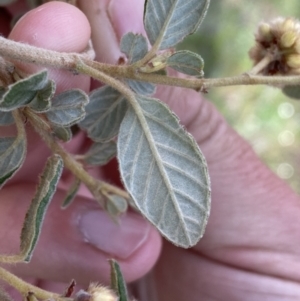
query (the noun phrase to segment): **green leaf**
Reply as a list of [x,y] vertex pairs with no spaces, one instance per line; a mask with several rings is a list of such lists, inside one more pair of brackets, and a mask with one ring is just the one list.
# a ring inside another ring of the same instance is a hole
[[88,151],[84,156],[84,159],[87,164],[101,166],[107,164],[112,158],[116,156],[116,152],[117,152],[116,148],[116,144],[114,141],[110,141],[106,143],[99,142],[95,143],[94,142]]
[[289,97],[293,99],[298,100],[300,99],[300,86],[286,86],[282,88],[282,90],[283,94],[284,94]]
[[106,195],[107,200],[105,208],[109,214],[112,218],[115,218],[121,214],[126,212],[128,208],[128,203],[125,198],[122,197],[117,195]]
[[129,108],[120,128],[117,147],[120,172],[125,186],[130,193],[137,207],[146,218],[157,227],[160,233],[176,245],[187,248],[196,244],[203,235],[209,214],[210,208],[210,183],[205,160],[194,138],[183,129],[175,115],[163,104],[155,99],[139,96],[134,106]]
[[29,104],[28,106],[34,111],[40,113],[48,111],[51,107],[51,100],[54,95],[56,87],[55,81],[49,80],[47,86],[46,84],[45,88],[37,92],[35,97],[34,98]]
[[52,105],[50,110],[46,112],[46,116],[51,123],[59,127],[61,126],[65,127],[65,126],[69,127],[84,119],[85,115],[85,107],[88,102],[88,97],[83,91],[78,89],[70,90],[61,93],[56,96],[52,99]]
[[64,200],[63,201],[61,207],[63,209],[65,209],[70,206],[70,205],[73,201],[74,200],[77,193],[80,187],[81,181],[77,178],[75,178],[75,179],[67,192],[67,193]]
[[147,82],[141,82],[133,80],[126,80],[127,85],[135,92],[138,94],[145,95],[150,95],[154,93],[156,89],[155,85]]
[[4,185],[6,181],[13,177],[14,174],[19,170],[22,165],[25,158],[26,150],[26,138],[19,136],[17,137],[8,137],[0,138],[0,188]]
[[43,90],[48,84],[48,78],[47,71],[45,70],[38,73],[32,75],[13,84],[9,86],[7,91],[5,93],[2,98],[2,102],[0,104],[0,111],[11,111],[18,108],[25,106],[31,102],[34,98],[39,90]]
[[125,53],[128,59],[128,63],[131,64],[141,59],[147,54],[148,50],[148,44],[146,39],[143,35],[139,34],[135,34],[131,32],[129,32],[122,37],[120,45],[120,50],[124,53]]
[[185,50],[183,51],[179,51],[170,56],[167,60],[167,65],[172,68],[182,73],[194,76],[203,77],[204,75],[203,69],[204,67],[204,62],[201,56],[195,53]]
[[10,112],[1,112],[0,110],[0,126],[6,126],[10,125],[14,123],[14,119],[12,113]]
[[60,127],[54,126],[52,127],[53,133],[56,137],[64,142],[67,142],[71,140],[72,138],[72,132],[70,128],[68,127]]
[[127,301],[129,300],[127,291],[127,287],[118,262],[112,259],[110,259],[109,262],[110,262],[111,270],[111,288],[117,293],[119,297],[119,301]]
[[152,45],[155,43],[161,50],[173,47],[185,38],[186,36],[195,32],[200,25],[206,14],[210,0],[192,0],[188,1],[178,0],[148,0],[144,17],[145,30]]
[[63,168],[63,162],[60,156],[54,155],[48,159],[45,167],[40,178],[36,193],[26,214],[26,215],[21,234],[21,243],[20,247],[21,255],[24,256],[24,261],[29,262],[31,258],[34,249],[37,243],[46,211],[51,200],[56,190]]
[[86,116],[84,120],[79,123],[79,125],[82,129],[86,130],[89,137],[93,140],[97,142],[101,142],[108,141],[115,137],[118,133],[121,122],[126,112],[127,108],[127,102],[125,98],[119,92],[108,86],[104,86],[91,92],[90,97],[90,101],[86,108]]

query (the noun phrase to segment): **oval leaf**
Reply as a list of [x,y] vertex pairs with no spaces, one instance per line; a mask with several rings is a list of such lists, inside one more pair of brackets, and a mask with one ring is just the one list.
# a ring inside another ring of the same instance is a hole
[[208,0],[148,0],[146,6],[146,10],[144,16],[145,29],[148,37],[152,45],[154,44],[161,50],[173,47],[181,41],[188,35],[194,32],[200,25],[206,14],[210,1]]
[[293,99],[298,100],[300,99],[300,87],[298,86],[286,86],[282,88],[282,92],[287,96]]
[[135,62],[141,59],[147,54],[148,50],[148,44],[146,39],[143,35],[139,34],[135,34],[131,32],[129,32],[122,37],[120,45],[120,50],[124,53],[125,53],[128,59],[128,63],[130,64]]
[[10,125],[14,123],[14,119],[12,113],[10,112],[1,112],[0,110],[0,126],[6,126]]
[[156,89],[155,85],[147,82],[141,82],[133,80],[126,80],[126,82],[131,89],[138,94],[145,95],[150,95],[154,93]]
[[84,159],[87,164],[93,165],[97,165],[101,166],[106,164],[114,157],[115,157],[117,152],[116,148],[116,144],[114,141],[110,141],[106,143],[99,142],[97,143],[93,143],[91,147],[88,151],[84,156]]
[[29,104],[28,106],[34,111],[40,113],[45,112],[49,110],[51,106],[51,100],[54,95],[56,87],[55,81],[49,80],[48,83],[45,88],[37,92],[36,96],[34,98]]
[[108,86],[104,86],[91,92],[90,97],[90,101],[86,108],[86,116],[84,120],[80,122],[79,126],[83,129],[87,131],[88,136],[93,140],[97,142],[102,142],[110,140],[115,137],[118,133],[121,122],[126,112],[127,108],[127,101],[119,92]]
[[40,178],[36,193],[26,214],[25,220],[23,226],[21,234],[21,239],[20,252],[24,259],[24,261],[29,262],[33,251],[37,243],[46,211],[51,200],[56,190],[58,182],[60,178],[63,168],[63,162],[60,156],[54,155],[48,159],[45,167]]
[[56,137],[64,142],[67,142],[71,140],[72,138],[72,132],[70,128],[68,127],[58,127],[54,126],[52,127],[53,133]]
[[36,95],[38,91],[43,89],[47,86],[48,82],[48,78],[47,71],[45,70],[38,73],[32,75],[13,84],[9,86],[7,91],[5,93],[2,98],[2,102],[0,104],[0,111],[9,111],[25,106],[33,100]]
[[88,102],[88,97],[83,91],[78,89],[69,90],[59,94],[52,99],[52,105],[50,110],[45,113],[49,121],[54,125],[59,127],[61,126],[65,127],[65,126],[69,127],[84,119],[85,115],[85,107]]
[[118,141],[118,156],[121,175],[125,186],[131,195],[137,207],[148,220],[155,225],[164,236],[176,245],[183,247],[189,247],[195,245],[203,235],[209,214],[210,206],[210,184],[205,160],[194,139],[180,125],[178,120],[168,108],[157,100],[140,96],[134,109],[130,107],[121,125]]
[[10,179],[19,169],[21,167],[25,157],[26,149],[26,138],[19,136],[17,137],[8,137],[0,138],[0,189],[4,185],[6,181]]
[[179,51],[170,56],[167,60],[167,65],[172,68],[182,73],[194,76],[203,77],[204,75],[203,70],[204,64],[204,62],[201,56],[195,53],[189,51],[183,50],[185,51]]

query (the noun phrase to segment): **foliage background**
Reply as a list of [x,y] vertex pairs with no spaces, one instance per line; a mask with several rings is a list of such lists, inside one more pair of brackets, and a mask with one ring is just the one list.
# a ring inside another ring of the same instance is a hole
[[[214,103],[233,127],[250,142],[256,152],[271,169],[290,184],[294,190],[300,194],[300,101],[295,101],[283,95],[279,89],[263,86],[234,87],[212,88],[206,98]],[[252,63],[248,56],[248,52],[254,43],[254,35],[259,22],[270,20],[279,16],[300,18],[300,0],[279,1],[267,0],[262,1],[218,0],[212,0],[208,13],[198,33],[187,38],[179,47],[198,52],[205,60],[205,77],[220,77],[237,75],[252,69]]]

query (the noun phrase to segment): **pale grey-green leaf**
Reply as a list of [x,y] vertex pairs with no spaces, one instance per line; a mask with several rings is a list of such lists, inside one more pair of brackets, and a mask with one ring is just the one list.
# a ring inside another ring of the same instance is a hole
[[152,45],[155,43],[159,46],[159,49],[165,49],[176,46],[183,38],[196,31],[204,18],[209,5],[209,0],[148,0],[146,6],[144,17],[144,22],[147,35]]
[[129,32],[123,36],[121,40],[120,47],[121,51],[127,55],[128,61],[129,64],[133,63],[141,59],[147,54],[148,50],[148,44],[146,39],[143,35],[139,34],[135,34],[131,32]]
[[64,142],[67,142],[71,140],[72,138],[72,132],[70,128],[68,127],[60,127],[54,126],[52,127],[53,133],[56,137]]
[[32,101],[30,102],[28,106],[34,111],[40,113],[48,111],[51,107],[51,100],[54,95],[56,87],[55,81],[49,80],[45,88],[37,92],[36,95]]
[[70,206],[70,205],[73,201],[74,200],[77,193],[80,187],[81,182],[82,181],[77,178],[75,178],[75,179],[70,187],[67,192],[65,198],[62,203],[61,208],[64,209],[65,209]]
[[54,155],[48,159],[45,167],[43,171],[34,197],[26,214],[25,220],[23,226],[21,234],[21,242],[20,249],[21,253],[24,257],[24,261],[30,261],[30,259],[37,243],[41,230],[45,214],[47,210],[49,204],[56,190],[63,168],[63,162],[60,156]]
[[46,112],[46,116],[51,123],[57,126],[69,127],[75,124],[84,119],[85,115],[85,107],[88,102],[88,97],[83,91],[78,89],[70,90],[61,93],[56,96],[52,99],[52,105],[50,110]]
[[106,196],[107,200],[105,208],[109,214],[113,219],[115,219],[121,214],[126,212],[128,208],[128,203],[125,198],[122,197],[117,195],[108,195]]
[[154,99],[138,96],[138,105],[129,108],[120,128],[117,147],[120,172],[125,186],[130,193],[137,207],[148,220],[155,225],[164,236],[176,245],[187,247],[195,245],[203,235],[209,214],[210,206],[210,183],[205,160],[193,137],[185,131],[174,114],[163,104]]
[[110,140],[115,137],[118,133],[121,122],[126,112],[127,108],[127,102],[125,98],[119,92],[108,86],[104,86],[91,92],[90,97],[90,101],[86,108],[86,116],[84,120],[79,123],[79,125],[82,129],[86,130],[89,137],[93,140],[97,142],[106,141]]
[[10,112],[1,112],[0,110],[0,126],[6,126],[10,125],[14,123],[14,119],[12,113]]
[[11,111],[18,108],[25,106],[31,102],[34,98],[39,90],[45,88],[48,83],[48,78],[47,71],[45,70],[38,73],[34,74],[15,83],[9,86],[7,91],[5,93],[2,98],[2,102],[0,104],[0,111]]
[[118,263],[118,262],[113,259],[110,259],[109,262],[110,262],[111,272],[111,288],[117,293],[119,297],[118,300],[121,301],[126,301],[130,300],[128,296],[127,288],[126,283],[124,278],[120,267]]
[[185,50],[181,51],[179,51],[170,56],[167,60],[167,65],[172,68],[182,73],[194,76],[203,77],[204,73],[203,70],[204,66],[204,62],[201,56],[195,53]]
[[282,88],[282,92],[287,96],[293,99],[298,100],[300,99],[300,87],[298,86],[286,86]]
[[133,80],[126,80],[126,82],[131,89],[138,94],[145,95],[151,95],[155,92],[156,88],[155,85],[147,82],[141,82]]
[[106,143],[99,142],[93,143],[88,152],[84,155],[84,159],[87,164],[93,165],[97,165],[101,166],[107,164],[112,158],[116,156],[116,152],[117,152],[116,148],[116,144],[114,141],[110,141]]
[[18,171],[22,164],[25,158],[26,148],[26,141],[25,137],[21,137],[8,137],[0,138],[0,187],[2,187],[5,183],[8,180]]

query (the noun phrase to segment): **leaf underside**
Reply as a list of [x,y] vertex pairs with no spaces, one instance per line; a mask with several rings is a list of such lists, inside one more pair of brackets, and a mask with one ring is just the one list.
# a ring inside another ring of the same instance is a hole
[[26,214],[25,220],[23,226],[21,234],[21,241],[20,250],[21,254],[26,262],[30,261],[33,251],[37,243],[41,229],[45,213],[52,198],[54,194],[63,169],[63,162],[60,156],[54,155],[48,159],[46,165],[40,178],[39,184],[35,195]]
[[41,71],[41,72],[34,74],[15,83],[9,86],[8,89],[3,96],[0,103],[0,111],[11,111],[20,107],[26,106],[28,104],[34,99],[38,91],[43,90],[47,86],[49,81],[48,78],[48,74],[46,70]]
[[115,157],[117,152],[116,148],[116,144],[114,141],[110,141],[106,143],[99,142],[93,143],[88,152],[84,155],[84,159],[87,164],[101,166],[106,164],[114,157]]
[[103,87],[98,89],[91,92],[90,97],[90,101],[86,108],[86,116],[84,120],[79,123],[80,128],[86,130],[89,137],[93,140],[97,142],[103,142],[108,141],[114,138],[118,133],[121,122],[126,112],[127,108],[127,101],[119,92],[108,86]]
[[155,225],[164,236],[176,245],[187,248],[196,244],[203,235],[209,214],[210,206],[210,184],[205,160],[195,141],[180,125],[178,120],[166,106],[154,99],[138,96],[140,110],[130,107],[122,122],[118,139],[118,157],[121,175],[126,188],[131,194],[136,206],[149,221]]
[[0,139],[0,187],[2,187],[8,179],[10,179],[19,169],[21,167],[25,157],[26,149],[26,137],[5,137]]
[[76,89],[72,90],[68,90],[59,94],[53,98],[52,103],[51,109],[45,113],[49,121],[54,125],[60,127],[69,127],[84,119],[85,115],[85,107],[88,102],[88,98],[86,94],[81,90]]
[[147,3],[144,18],[145,29],[148,37],[152,45],[155,44],[159,45],[159,49],[161,50],[173,47],[181,41],[188,35],[193,33],[200,25],[204,18],[209,5],[209,0],[189,0],[185,1],[179,0],[148,0]]

